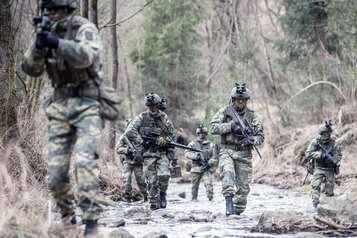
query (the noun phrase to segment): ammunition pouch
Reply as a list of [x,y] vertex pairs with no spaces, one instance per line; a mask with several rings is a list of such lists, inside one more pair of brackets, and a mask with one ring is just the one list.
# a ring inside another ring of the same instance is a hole
[[175,178],[180,177],[182,176],[181,172],[181,168],[178,166],[174,167],[170,167],[170,174],[171,178]]

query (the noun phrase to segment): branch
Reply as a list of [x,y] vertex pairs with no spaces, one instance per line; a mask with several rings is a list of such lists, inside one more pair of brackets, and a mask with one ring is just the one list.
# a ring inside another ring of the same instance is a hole
[[142,11],[154,1],[155,0],[151,0],[148,2],[140,9],[132,15],[127,18],[116,23],[111,23],[110,25],[110,23],[112,19],[111,19],[103,26],[98,28],[100,29],[100,30],[104,28],[114,26],[119,25],[127,21],[132,18],[136,15]]
[[346,229],[346,227],[340,225],[333,222],[331,222],[317,215],[314,215],[313,217],[315,220],[327,225],[333,228],[338,229]]
[[346,97],[340,89],[334,84],[328,81],[317,81],[319,82],[315,82],[302,89],[294,95],[288,100],[287,101],[284,107],[286,107],[292,100],[293,99],[300,94],[310,88],[319,84],[327,84],[331,86],[337,90],[346,102],[347,100],[347,98]]

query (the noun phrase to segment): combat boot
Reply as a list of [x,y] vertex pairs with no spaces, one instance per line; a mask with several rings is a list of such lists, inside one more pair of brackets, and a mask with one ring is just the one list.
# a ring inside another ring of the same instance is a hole
[[98,225],[97,220],[87,220],[85,224],[86,224],[85,226],[84,237],[96,237],[94,236],[98,235]]
[[234,207],[233,203],[232,196],[227,196],[225,197],[226,203],[226,216],[228,216],[234,214]]
[[132,202],[132,198],[130,197],[124,197],[124,201],[128,203],[131,203]]
[[143,197],[143,201],[146,202],[148,201],[148,196],[147,195]]
[[151,203],[150,206],[150,210],[155,211],[153,210],[158,210],[160,208],[158,203]]
[[166,198],[166,193],[164,192],[160,192],[159,198],[159,202],[160,208],[166,208],[167,203]]

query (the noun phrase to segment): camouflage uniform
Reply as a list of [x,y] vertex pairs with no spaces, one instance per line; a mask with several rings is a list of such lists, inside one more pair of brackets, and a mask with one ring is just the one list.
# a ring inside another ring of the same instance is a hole
[[146,200],[148,195],[147,192],[147,184],[146,184],[143,172],[143,166],[142,162],[135,158],[134,158],[132,154],[128,153],[128,147],[125,143],[123,137],[124,139],[124,133],[119,139],[116,146],[117,153],[120,155],[124,166],[124,178],[125,188],[124,195],[127,200],[127,201],[131,201],[132,195],[132,185],[131,187],[132,179],[132,173],[134,173],[135,178],[140,191],[145,200]]
[[[245,210],[247,202],[247,197],[249,193],[250,189],[249,185],[252,178],[252,146],[246,147],[242,146],[244,139],[244,135],[234,135],[231,130],[232,119],[226,115],[226,111],[227,107],[220,109],[213,117],[210,123],[210,130],[212,135],[220,135],[221,139],[219,157],[219,163],[220,175],[222,182],[222,193],[225,198],[233,197],[234,213],[239,215]],[[243,122],[246,118],[253,130],[251,134],[254,141],[253,145],[261,145],[264,141],[264,136],[263,125],[255,112],[245,107],[243,111],[237,111]]]
[[[170,176],[169,165],[169,161],[166,148],[155,145],[150,145],[143,148],[144,153],[143,154],[144,161],[143,163],[144,175],[147,181],[148,187],[148,198],[151,208],[164,208],[166,205],[166,193],[168,186]],[[165,113],[161,111],[154,115],[149,110],[138,115],[130,124],[125,133],[126,133],[130,140],[134,142],[137,145],[143,145],[143,140],[140,135],[146,135],[152,133],[156,133],[169,140],[174,141],[175,138],[174,133],[174,127],[172,123]],[[165,206],[160,205],[162,198],[165,199]]]
[[63,216],[74,213],[75,207],[75,200],[70,183],[68,171],[70,166],[70,159],[73,146],[75,162],[75,173],[78,184],[77,204],[83,209],[82,221],[97,221],[102,209],[97,201],[99,182],[99,171],[97,163],[101,141],[101,130],[103,126],[103,121],[99,114],[98,89],[95,83],[100,81],[99,74],[99,57],[102,47],[101,40],[96,26],[84,18],[72,14],[52,24],[51,31],[59,40],[57,49],[37,49],[34,43],[26,52],[21,66],[24,72],[30,76],[37,77],[41,75],[46,71],[55,92],[45,106],[45,112],[49,120],[48,129],[48,170],[47,183],[60,211]]
[[191,190],[192,200],[196,200],[198,195],[198,191],[201,178],[205,186],[208,199],[211,200],[213,199],[213,192],[212,175],[216,169],[217,165],[217,162],[214,157],[214,148],[215,148],[214,144],[207,140],[202,140],[198,139],[191,142],[188,146],[196,149],[205,150],[205,155],[208,159],[209,170],[205,172],[205,169],[201,161],[197,159],[199,153],[187,150],[185,152],[185,158],[190,161],[187,162],[192,164],[190,169],[191,175],[191,182],[192,186]]
[[[342,153],[340,147],[336,143],[335,138],[330,138],[325,141],[321,138],[316,138],[311,141],[306,151],[306,157],[313,159],[314,166],[314,170],[312,179],[311,183],[312,191],[312,201],[315,208],[318,205],[322,186],[324,183],[324,194],[327,196],[334,196],[334,188],[335,176],[339,171],[339,164],[342,157]],[[337,166],[329,161],[324,157],[324,151],[329,151],[329,152],[337,162]]]

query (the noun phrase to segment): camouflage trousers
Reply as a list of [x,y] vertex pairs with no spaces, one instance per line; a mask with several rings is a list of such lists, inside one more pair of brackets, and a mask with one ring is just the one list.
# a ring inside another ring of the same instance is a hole
[[101,140],[102,119],[99,115],[99,103],[95,100],[87,98],[71,98],[67,99],[62,99],[51,103],[45,110],[47,116],[49,120],[48,133],[48,169],[47,182],[52,195],[62,215],[65,216],[74,212],[76,206],[75,201],[75,197],[71,187],[69,172],[71,155],[73,150],[75,174],[78,186],[77,201],[78,206],[83,210],[82,220],[97,220],[102,210],[97,201],[99,182],[99,170],[97,162]]
[[160,192],[166,194],[168,187],[170,175],[169,166],[169,161],[166,154],[161,154],[161,157],[144,157],[143,170],[144,168],[144,175],[146,179],[148,187],[148,199],[150,204],[157,204],[159,200],[159,196]]
[[142,196],[147,197],[147,184],[146,184],[143,172],[143,168],[142,164],[132,164],[125,162],[124,163],[124,176],[125,190],[124,195],[127,199],[132,197],[132,174],[134,174],[137,184],[142,195]]
[[235,209],[236,214],[242,213],[246,208],[247,201],[247,197],[250,191],[250,187],[249,185],[252,179],[252,173],[251,152],[243,151],[235,151],[228,149],[221,149],[219,157],[219,162],[220,176],[222,183],[222,192],[224,197],[233,196],[233,201]]
[[327,196],[333,196],[334,194],[334,184],[335,178],[333,169],[327,170],[329,169],[324,170],[326,169],[315,168],[312,179],[311,183],[312,191],[312,200],[313,204],[318,204],[322,188],[322,185],[324,185],[324,194]]
[[191,191],[192,199],[197,199],[199,187],[201,179],[206,189],[206,193],[208,198],[213,198],[213,193],[212,174],[208,171],[204,172],[200,172],[202,173],[196,172],[191,172],[191,182],[192,186]]

